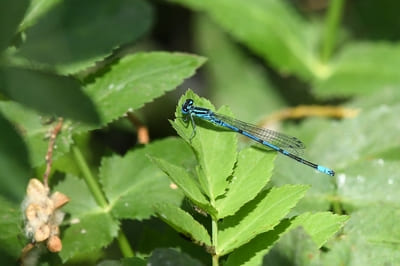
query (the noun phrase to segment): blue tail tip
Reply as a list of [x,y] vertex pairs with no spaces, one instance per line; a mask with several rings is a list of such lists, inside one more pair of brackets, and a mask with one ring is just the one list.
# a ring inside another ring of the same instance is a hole
[[334,176],[335,174],[336,173],[332,170],[326,167],[318,165],[317,168],[317,170],[323,173],[327,174],[331,176]]

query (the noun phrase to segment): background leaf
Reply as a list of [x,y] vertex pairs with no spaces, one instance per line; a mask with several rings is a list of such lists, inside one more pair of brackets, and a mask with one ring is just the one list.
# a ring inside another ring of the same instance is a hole
[[21,22],[20,26],[20,30],[23,30],[35,24],[40,18],[42,16],[48,12],[59,3],[62,1],[60,0],[32,0],[27,11],[23,21]]
[[[99,117],[91,99],[82,91],[81,87],[77,81],[71,78],[50,73],[26,69],[8,67],[6,68],[0,68],[0,91],[11,99],[46,114],[59,116],[94,124],[99,122]],[[76,107],[71,108],[72,105]]]
[[30,177],[30,167],[28,151],[22,138],[10,122],[0,115],[0,131],[2,135],[0,139],[0,169],[2,169],[0,172],[0,194],[17,202],[21,202],[24,197],[26,186]]
[[342,48],[338,54],[333,59],[328,67],[329,73],[324,77],[316,80],[314,84],[315,88],[315,92],[324,97],[331,96],[338,96],[361,95],[370,94],[384,88],[395,86],[399,84],[400,79],[396,70],[396,66],[400,64],[400,45],[386,42],[375,43],[369,42],[363,43],[355,43],[349,44]]
[[112,240],[116,237],[119,229],[119,221],[113,218],[107,210],[99,207],[90,193],[85,183],[73,176],[67,175],[65,180],[56,186],[55,190],[59,191],[68,196],[71,200],[67,205],[63,207],[63,210],[71,214],[70,226],[65,229],[62,238],[63,248],[59,255],[64,262],[80,254],[84,254],[101,248],[110,244]]
[[[10,101],[6,102],[1,100],[0,105],[0,110],[2,114],[12,122],[18,131],[23,137],[28,148],[28,152],[30,159],[31,167],[37,167],[45,164],[45,156],[47,152],[48,144],[48,134],[54,126],[54,123],[46,124],[46,119],[42,117],[37,113],[16,103]],[[53,157],[54,160],[63,154],[69,151],[70,146],[73,142],[72,139],[72,134],[73,128],[70,122],[64,122],[63,128],[55,143],[56,147]],[[29,176],[25,177],[28,181]],[[26,184],[23,187],[25,190]]]
[[75,0],[61,2],[54,7],[31,28],[27,30],[27,40],[20,48],[18,54],[24,57],[38,62],[56,66],[58,70],[65,74],[74,73],[93,65],[97,61],[111,54],[112,50],[124,43],[131,42],[135,40],[146,32],[150,28],[152,21],[152,9],[145,1],[139,0],[120,0],[111,2],[107,1],[87,1],[83,2]]
[[1,196],[0,197],[0,253],[3,262],[11,265],[15,263],[20,256],[23,248],[26,242],[23,235],[22,220],[22,214],[19,206],[15,204],[10,202]]
[[188,0],[173,0],[173,2],[183,4],[196,10],[206,11],[216,22],[238,40],[243,43],[278,69],[284,73],[294,73],[306,80],[319,73],[319,64],[314,52],[314,48],[316,39],[311,27],[292,8],[283,1],[275,0],[265,1],[261,0],[249,1],[245,3],[239,0],[202,1]]
[[[154,205],[161,203],[169,203],[176,206],[181,203],[183,196],[180,191],[172,187],[170,182],[164,173],[160,170],[148,159],[146,155],[157,155],[166,157],[176,161],[185,160],[191,156],[190,151],[184,142],[177,139],[171,138],[148,145],[141,149],[132,151],[123,157],[115,156],[103,160],[100,170],[100,180],[108,200],[112,209],[111,211],[114,216],[118,218],[145,219],[154,213]],[[171,150],[177,151],[179,154],[171,153]]]
[[154,52],[150,53],[138,53],[126,56],[117,63],[111,67],[110,71],[95,80],[95,82],[88,85],[85,90],[91,97],[96,104],[102,118],[103,125],[121,116],[128,111],[132,111],[137,109],[168,91],[172,90],[186,78],[194,74],[195,70],[204,63],[204,58],[197,56],[187,54],[159,52]]
[[187,255],[178,251],[171,249],[156,249],[154,251],[149,259],[149,263],[153,265],[171,265],[182,266],[189,265],[198,266],[203,265],[198,261],[196,260],[191,258]]
[[[324,257],[322,262],[326,265],[336,265],[339,263],[344,263],[348,265],[366,265],[363,263],[371,263],[375,265],[396,264],[400,258],[399,254],[395,252],[398,247],[398,240],[400,237],[400,229],[397,222],[399,218],[399,211],[397,207],[387,205],[377,204],[377,205],[362,209],[352,213],[349,222],[345,225],[344,230],[345,237],[339,241],[333,242],[331,248],[331,252]],[[359,248],[354,249],[355,245]]]
[[17,28],[23,17],[27,9],[29,4],[29,0],[17,0],[15,1],[1,1],[0,6],[0,25],[2,25],[0,28],[0,53],[10,44],[13,37],[17,30]]
[[197,15],[194,28],[195,32],[196,48],[200,54],[205,55],[208,59],[208,63],[203,67],[207,76],[206,82],[207,86],[206,92],[213,99],[213,103],[218,106],[223,105],[228,105],[237,116],[242,120],[248,122],[257,122],[262,116],[278,109],[284,102],[269,78],[269,74],[259,62],[247,56],[238,44],[234,43],[232,39],[215,23],[205,16]]

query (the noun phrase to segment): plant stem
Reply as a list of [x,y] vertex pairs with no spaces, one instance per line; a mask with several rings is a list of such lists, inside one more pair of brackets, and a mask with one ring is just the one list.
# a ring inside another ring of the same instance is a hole
[[87,163],[80,150],[75,144],[72,148],[73,154],[78,165],[82,173],[84,179],[88,187],[91,192],[97,203],[97,204],[103,208],[107,208],[108,206],[107,200],[103,194],[101,189],[99,185],[93,176],[89,168]]
[[337,32],[340,21],[342,16],[343,10],[344,0],[331,0],[330,5],[326,19],[325,23],[324,36],[321,54],[321,60],[326,63],[330,58],[332,54],[337,36]]
[[[88,187],[96,201],[98,205],[105,209],[108,208],[108,203],[99,185],[92,174],[86,161],[80,150],[76,145],[72,147],[73,154],[78,165],[82,173],[84,179]],[[129,243],[122,229],[119,232],[117,240],[121,251],[124,257],[134,257],[134,252]]]
[[[216,220],[212,219],[212,244],[215,249],[217,248],[218,240],[218,225]],[[218,266],[219,264],[219,258],[218,254],[213,254],[212,259],[212,265],[214,266]]]
[[118,243],[121,251],[125,259],[126,258],[133,257],[135,256],[134,252],[129,243],[127,238],[126,237],[124,233],[121,228],[120,232],[119,230],[118,239]]

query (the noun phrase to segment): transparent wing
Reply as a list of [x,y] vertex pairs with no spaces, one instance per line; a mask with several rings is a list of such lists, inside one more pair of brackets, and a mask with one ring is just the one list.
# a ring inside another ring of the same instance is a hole
[[261,128],[251,124],[238,120],[234,118],[219,114],[215,113],[213,115],[218,119],[231,125],[237,128],[247,132],[259,138],[276,146],[286,150],[300,157],[304,153],[305,146],[302,141],[301,141],[295,137],[289,136],[272,130]]

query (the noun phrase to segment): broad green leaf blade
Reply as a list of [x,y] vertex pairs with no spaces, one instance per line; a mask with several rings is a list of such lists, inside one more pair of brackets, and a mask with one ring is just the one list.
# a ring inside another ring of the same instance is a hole
[[152,253],[152,254],[149,259],[147,265],[165,265],[184,266],[188,265],[193,266],[199,266],[204,265],[199,261],[197,260],[192,258],[188,255],[186,254],[170,248],[156,248]]
[[0,194],[15,202],[21,202],[24,197],[26,184],[28,183],[30,171],[29,155],[25,144],[19,133],[15,130],[14,126],[1,115],[0,116],[0,130],[1,134],[0,143]]
[[[50,124],[46,123],[45,119],[35,112],[18,104],[11,101],[6,102],[2,101],[0,104],[0,111],[6,118],[12,122],[23,137],[29,150],[30,160],[32,167],[37,167],[45,164],[45,158],[48,147],[48,141],[49,133],[54,127],[57,122],[57,120]],[[56,140],[55,144],[56,148],[53,153],[53,161],[61,155],[69,151],[69,148],[72,143],[72,133],[73,129],[70,124],[72,123],[65,121],[62,129]],[[23,147],[18,150],[21,152]],[[28,175],[26,178],[30,178]]]
[[47,114],[63,117],[94,124],[99,122],[99,116],[91,99],[83,92],[79,83],[75,80],[69,77],[44,72],[35,70],[10,67],[4,67],[0,69],[0,91],[9,98],[26,106]]
[[[308,148],[305,158],[316,163],[328,166],[335,170],[337,174],[332,178],[316,173],[304,166],[281,156],[276,161],[276,165],[272,181],[275,185],[291,183],[307,183],[313,185],[302,204],[304,206],[303,210],[329,210],[332,200],[338,201],[349,211],[355,208],[363,207],[380,202],[385,202],[391,204],[398,204],[400,199],[397,193],[400,181],[399,169],[398,165],[400,141],[397,133],[399,129],[397,115],[400,111],[399,94],[388,91],[383,91],[370,96],[378,101],[372,104],[371,99],[364,99],[365,103],[359,100],[354,105],[361,111],[357,117],[329,123],[321,120],[311,120],[303,123],[301,131],[307,132],[312,131],[316,132],[309,142],[305,142]],[[347,106],[353,107],[352,103]]]
[[[179,135],[192,146],[196,154],[199,165],[198,172],[199,181],[202,189],[210,199],[214,200],[225,192],[228,184],[227,179],[231,174],[237,155],[236,149],[237,145],[237,137],[235,133],[223,128],[214,125],[210,122],[195,118],[196,130],[195,136],[190,140],[193,135],[193,125],[187,125],[192,122],[189,116],[186,122],[182,119],[181,107],[188,98],[193,99],[196,106],[207,108],[214,110],[214,108],[210,102],[204,99],[199,97],[190,90],[179,100],[175,116],[177,117],[172,124]],[[222,107],[218,112],[219,113],[231,116],[231,112],[226,108]]]
[[316,266],[325,265],[320,262],[320,258],[322,253],[307,233],[302,227],[299,227],[294,230],[291,230],[284,235],[283,236],[262,259],[263,264],[268,265],[284,265],[292,262],[298,265]]
[[74,257],[79,255],[98,250],[108,245],[117,235],[119,228],[119,222],[110,215],[109,210],[100,208],[96,203],[85,183],[73,176],[67,175],[64,181],[58,184],[53,191],[59,191],[70,197],[70,202],[61,209],[70,214],[69,226],[62,234],[63,250],[59,253],[63,263]]
[[267,151],[259,148],[248,148],[243,150],[239,153],[238,160],[230,183],[229,183],[227,192],[221,199],[217,199],[216,203],[216,207],[218,211],[218,218],[220,219],[233,214],[238,210],[246,203],[256,197],[256,196],[265,186],[268,182],[272,174],[273,164],[276,154],[277,153]]
[[118,218],[145,219],[150,217],[154,211],[153,206],[158,203],[169,203],[173,205],[180,205],[183,198],[182,192],[174,188],[166,175],[148,159],[147,155],[154,156],[161,156],[177,162],[188,160],[193,156],[190,150],[184,142],[178,139],[170,138],[150,144],[143,148],[129,152],[123,157],[115,156],[103,159],[100,171],[100,181],[111,206],[113,215]]
[[115,1],[97,0],[88,0],[83,2],[78,0],[68,0],[58,4],[44,16],[32,27],[27,30],[26,35],[26,42],[20,47],[19,55],[38,62],[55,66],[58,70],[65,74],[75,73],[93,65],[96,62],[111,54],[112,50],[122,45],[135,40],[149,30],[152,22],[152,10],[150,5],[146,1],[138,0],[119,0]]
[[234,250],[228,257],[226,264],[227,266],[242,265],[250,266],[251,265],[261,265],[264,257],[273,246],[280,238],[282,234],[286,233],[290,225],[289,219],[285,219],[278,224],[274,229],[258,235],[254,238],[248,243],[241,246]]
[[351,266],[372,265],[396,265],[400,260],[400,255],[398,251],[400,246],[400,227],[398,222],[400,218],[400,212],[398,206],[390,206],[386,204],[377,204],[374,206],[370,206],[353,213],[352,214],[349,221],[345,226],[343,232],[344,237],[333,243],[330,248],[330,252],[323,257],[323,265],[333,266],[342,264]]
[[290,229],[300,226],[308,233],[314,242],[317,246],[319,248],[344,226],[345,222],[350,218],[345,215],[339,215],[333,214],[329,212],[319,212],[317,213],[304,213],[294,218],[291,224]]
[[12,39],[17,30],[18,26],[21,22],[26,11],[29,5],[29,0],[16,0],[12,1],[0,1],[0,26],[1,24],[0,31],[0,55],[6,47],[9,46]]
[[315,91],[318,95],[326,97],[331,96],[341,97],[345,96],[369,94],[387,87],[398,86],[400,79],[397,69],[400,64],[400,45],[387,43],[369,43],[355,43],[344,46],[337,56],[332,61],[325,77],[321,77],[314,82]]
[[201,57],[193,55],[178,53],[153,52],[149,53],[141,53],[125,56],[116,64],[111,67],[110,71],[95,80],[96,81],[86,87],[86,91],[92,98],[101,114],[103,125],[112,121],[129,111],[135,110],[165,93],[174,89],[187,78],[194,74],[195,70],[203,64],[205,59]]
[[179,232],[191,238],[196,244],[203,246],[211,246],[211,242],[210,237],[206,229],[198,222],[188,213],[176,206],[169,204],[155,204],[155,210],[159,218],[161,219],[172,227]]
[[288,213],[304,195],[308,188],[308,186],[302,185],[287,185],[279,188],[274,188],[267,192],[263,192],[258,195],[257,198],[247,204],[234,216],[227,217],[219,226],[218,239],[218,245],[216,248],[216,254],[223,255],[229,253],[235,249],[248,242],[259,234],[273,229]]
[[173,0],[172,2],[180,3],[199,11],[205,11],[222,27],[236,38],[273,65],[282,72],[296,74],[306,80],[315,75],[318,75],[321,70],[315,50],[317,36],[313,33],[310,25],[288,4],[284,1],[278,0],[253,0],[249,1],[233,0],[218,0],[220,1],[206,0],[201,1],[193,0]]
[[[348,166],[345,173],[339,174],[337,178],[337,194],[342,200],[343,207],[350,211],[355,208],[367,207],[375,204],[378,202],[390,205],[394,204],[400,206],[400,197],[399,193],[400,185],[400,165],[398,160],[393,161],[380,158],[368,159],[369,163],[362,161]],[[400,148],[398,148],[392,152],[398,153]]]
[[207,90],[214,104],[219,105],[227,105],[231,108],[233,112],[239,116],[241,120],[248,122],[255,122],[264,115],[276,110],[283,105],[283,101],[279,95],[277,90],[270,81],[268,77],[269,75],[262,66],[243,52],[238,45],[234,44],[226,33],[205,16],[198,16],[195,22],[196,42],[200,54],[204,55],[209,59],[207,63],[204,67],[206,75],[207,85]]
[[2,258],[2,262],[8,264],[3,259],[12,259],[12,263],[14,264],[20,256],[23,247],[26,242],[22,227],[22,214],[20,210],[20,206],[10,202],[1,196],[0,197],[0,254]]
[[346,107],[353,108],[360,111],[367,110],[377,107],[377,103],[392,107],[398,104],[399,103],[400,95],[400,91],[398,88],[394,87],[390,87],[388,88],[382,89],[378,92],[373,94],[372,96],[367,94],[363,95],[360,95],[351,102],[349,102],[346,106]]
[[316,248],[324,243],[335,233],[340,229],[348,218],[347,216],[341,216],[326,212],[312,214],[310,213],[305,213],[292,219],[286,219],[284,220],[272,230],[259,235],[248,243],[238,248],[230,254],[227,261],[227,265],[231,266],[234,265],[260,265],[263,261],[275,242],[276,242],[285,234],[301,226],[307,234],[312,240]]
[[107,213],[99,212],[85,215],[79,219],[79,223],[73,224],[64,231],[62,238],[63,244],[63,248],[60,254],[60,256],[64,263],[75,256],[97,250],[108,245],[117,236],[119,227],[119,222],[113,218]]
[[208,200],[202,192],[199,185],[196,181],[192,175],[190,175],[186,169],[172,164],[162,159],[157,158],[152,156],[152,161],[162,170],[167,174],[170,178],[183,192],[193,203],[200,206],[204,208],[209,205]]
[[[389,162],[393,160],[389,158],[387,168],[385,165],[386,157],[392,154],[398,154],[398,149],[400,146],[400,140],[397,133],[399,128],[397,115],[400,111],[400,104],[391,106],[379,105],[374,108],[361,112],[359,116],[353,119],[346,120],[330,128],[327,136],[320,135],[314,141],[315,147],[322,147],[328,151],[325,156],[328,163],[334,165],[337,171],[336,181],[338,188],[338,193],[346,204],[360,206],[373,203],[373,201],[386,201],[398,204],[400,199],[396,189],[400,176],[398,173],[398,167],[396,162]],[[331,142],[327,142],[326,138],[333,139],[340,139],[339,146]],[[313,150],[310,156],[317,157],[317,151]],[[343,139],[343,132],[349,132]]]

